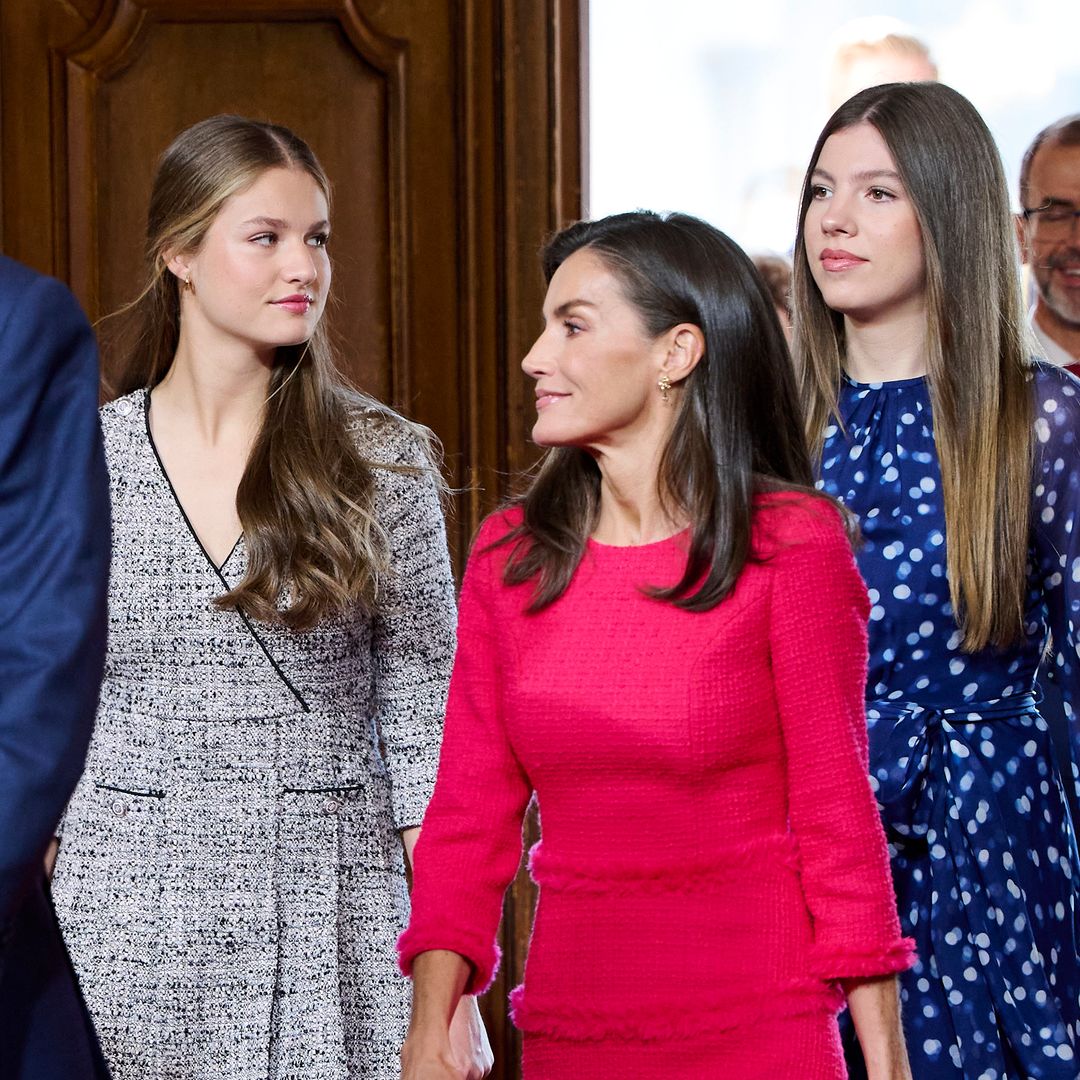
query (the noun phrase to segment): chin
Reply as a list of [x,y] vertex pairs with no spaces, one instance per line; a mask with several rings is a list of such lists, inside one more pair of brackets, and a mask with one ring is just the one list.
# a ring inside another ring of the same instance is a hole
[[542,447],[549,448],[573,446],[580,446],[584,444],[581,438],[551,423],[546,423],[543,417],[534,424],[531,435],[534,444]]
[[305,333],[299,332],[282,337],[277,337],[273,340],[265,342],[262,347],[271,349],[291,347],[302,345],[310,339],[313,329]]

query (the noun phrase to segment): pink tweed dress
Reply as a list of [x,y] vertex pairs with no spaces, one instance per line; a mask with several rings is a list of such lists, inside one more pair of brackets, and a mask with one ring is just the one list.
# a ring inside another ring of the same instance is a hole
[[403,972],[424,949],[454,949],[474,965],[469,991],[483,992],[498,965],[496,938],[502,898],[519,861],[522,815],[534,789],[539,799],[543,839],[531,853],[531,872],[541,887],[524,983],[511,994],[514,1020],[523,1031],[526,1080],[713,1080],[717,1078],[835,1080],[845,1075],[834,1016],[843,1002],[837,979],[898,972],[913,961],[911,943],[901,937],[883,833],[868,779],[864,706],[868,600],[837,513],[826,503],[806,495],[773,495],[757,500],[753,553],[732,595],[709,612],[694,613],[648,598],[642,587],[671,584],[683,571],[686,534],[635,548],[591,543],[565,595],[539,614],[525,614],[532,586],[507,587],[501,579],[508,548],[490,545],[521,519],[515,510],[487,520],[473,549],[461,597],[459,638],[437,785],[417,847],[411,924],[398,943]]

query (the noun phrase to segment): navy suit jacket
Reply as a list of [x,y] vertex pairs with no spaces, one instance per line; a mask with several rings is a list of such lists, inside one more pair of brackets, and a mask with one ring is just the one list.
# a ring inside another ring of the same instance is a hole
[[43,875],[43,853],[83,768],[97,702],[104,659],[110,522],[106,471],[97,412],[98,370],[94,337],[75,300],[63,285],[0,256],[0,1076],[5,1080],[80,1080],[107,1076],[58,931]]

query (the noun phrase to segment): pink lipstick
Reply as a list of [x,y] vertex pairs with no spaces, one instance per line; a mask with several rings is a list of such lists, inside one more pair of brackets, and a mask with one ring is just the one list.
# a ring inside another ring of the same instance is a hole
[[864,264],[869,261],[842,249],[825,249],[821,252],[820,259],[825,270],[831,272],[845,271]]
[[274,306],[281,308],[292,313],[301,315],[306,314],[314,303],[314,298],[307,294],[292,294],[273,302]]

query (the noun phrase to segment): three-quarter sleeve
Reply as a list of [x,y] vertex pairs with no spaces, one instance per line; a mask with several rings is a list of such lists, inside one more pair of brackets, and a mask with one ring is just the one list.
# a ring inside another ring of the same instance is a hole
[[455,641],[456,612],[453,581],[437,484],[429,462],[413,438],[403,439],[396,464],[421,467],[424,471],[399,471],[377,466],[373,469],[378,490],[378,511],[390,545],[390,568],[382,581],[373,623],[372,646],[376,716],[387,764],[395,825],[399,830],[419,826],[434,785],[447,689]]
[[1080,656],[1078,652],[1080,617],[1080,436],[1080,381],[1070,374],[1046,364],[1037,365],[1035,381],[1035,471],[1032,506],[1033,551],[1053,647],[1042,671],[1058,686],[1071,727],[1074,746],[1080,738],[1080,717],[1077,710],[1080,699]]
[[510,744],[504,721],[502,668],[514,646],[511,633],[500,633],[493,594],[500,589],[491,552],[484,550],[495,535],[490,523],[479,534],[466,570],[461,596],[457,652],[451,681],[443,745],[436,786],[415,851],[411,921],[398,943],[400,968],[407,976],[418,953],[436,949],[453,951],[465,957],[473,967],[465,992],[482,993],[493,979],[499,960],[496,938],[504,894],[520,862],[522,819],[533,789]]
[[775,690],[785,748],[790,826],[797,841],[803,890],[813,923],[812,965],[814,974],[828,980],[881,975],[906,969],[914,962],[913,942],[901,936],[884,832],[870,786],[864,699],[867,664],[868,598],[838,514],[823,501],[789,513],[785,534],[771,556],[773,575],[770,623],[770,648]]

